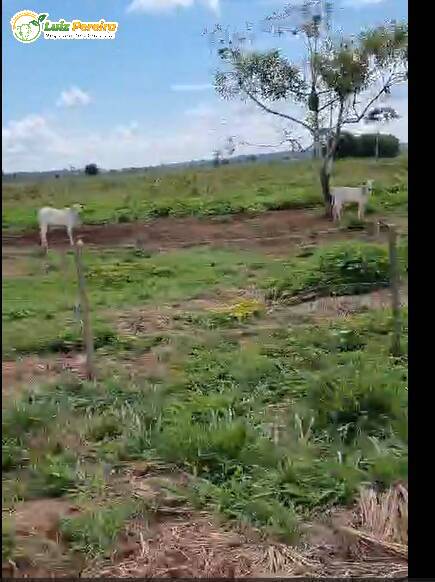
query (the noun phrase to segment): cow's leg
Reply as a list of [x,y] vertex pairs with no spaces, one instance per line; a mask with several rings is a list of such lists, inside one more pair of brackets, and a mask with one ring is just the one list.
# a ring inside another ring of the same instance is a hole
[[47,237],[47,235],[48,225],[44,224],[42,224],[41,223],[40,228],[41,246],[45,248],[46,249],[48,248]]
[[72,226],[67,226],[67,231],[71,247],[72,246],[74,246],[74,241],[72,233]]

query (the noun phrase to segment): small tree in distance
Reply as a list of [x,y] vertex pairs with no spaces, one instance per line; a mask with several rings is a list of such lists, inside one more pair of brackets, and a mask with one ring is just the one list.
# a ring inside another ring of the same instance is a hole
[[221,163],[222,154],[220,150],[215,150],[213,153],[213,163],[214,167],[218,167]]
[[[391,121],[398,119],[400,117],[396,111],[391,107],[377,107],[368,112],[368,113],[363,120],[367,123],[385,124]],[[378,130],[376,134],[375,145],[375,155],[376,161],[380,156],[380,131]],[[387,156],[390,157],[395,157],[393,156]],[[399,145],[396,146],[399,148]]]
[[[217,40],[217,53],[224,68],[215,75],[215,86],[218,94],[227,99],[239,98],[253,103],[265,112],[285,120],[311,137],[315,156],[322,158],[320,170],[320,182],[327,213],[331,217],[330,178],[334,158],[342,130],[347,125],[360,123],[368,112],[381,97],[389,94],[394,85],[407,81],[408,49],[408,23],[391,23],[368,30],[352,38],[342,34],[334,35],[331,30],[332,3],[325,0],[305,0],[294,6],[288,4],[282,12],[273,14],[263,24],[263,31],[282,37],[287,36],[303,43],[304,53],[303,63],[292,62],[277,50],[262,52],[244,49],[247,35],[230,36],[218,25],[212,33],[213,39]],[[291,114],[275,107],[272,102],[289,102],[302,112]]]
[[99,169],[97,165],[98,164],[92,163],[85,166],[85,174],[89,176],[95,176],[99,174]]
[[376,159],[381,158],[389,158],[396,157],[400,152],[400,143],[397,137],[390,135],[377,133],[375,134],[362,134],[359,139],[359,157],[372,157],[375,155]]
[[226,139],[225,143],[222,148],[214,151],[213,154],[213,166],[218,167],[221,165],[225,165],[229,164],[229,160],[223,157],[224,153],[229,157],[233,155],[235,151],[235,147],[234,138],[231,136]]

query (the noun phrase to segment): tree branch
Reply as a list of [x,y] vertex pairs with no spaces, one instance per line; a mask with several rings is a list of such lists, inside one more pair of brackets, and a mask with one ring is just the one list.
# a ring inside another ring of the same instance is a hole
[[284,144],[288,144],[292,147],[291,151],[295,151],[302,152],[306,151],[310,146],[304,149],[299,141],[300,140],[287,138],[282,140],[277,144],[254,144],[244,141],[238,142],[242,145],[251,147],[266,148],[275,148],[280,146]]
[[276,116],[283,118],[298,124],[303,127],[311,133],[313,132],[312,128],[308,124],[289,115],[281,112],[276,111],[270,108],[257,99],[254,95],[245,88],[242,89],[248,97],[253,101],[261,108],[265,111]]
[[373,104],[378,100],[381,95],[385,92],[387,88],[393,84],[398,84],[401,80],[400,76],[396,81],[393,74],[383,85],[379,92],[369,101],[363,110],[359,115],[355,109],[355,103],[353,106],[357,117],[350,119],[344,119],[342,125],[357,123],[359,123],[364,117]]
[[343,125],[345,124],[349,124],[358,123],[362,120],[367,112],[374,103],[385,91],[386,85],[376,94],[376,96],[371,99],[361,113],[356,117],[352,119],[347,119],[343,121]]
[[318,109],[318,113],[319,113],[325,109],[326,109],[331,106],[338,101],[339,101],[340,98],[339,97],[335,97],[335,98],[331,100],[327,103],[322,106]]

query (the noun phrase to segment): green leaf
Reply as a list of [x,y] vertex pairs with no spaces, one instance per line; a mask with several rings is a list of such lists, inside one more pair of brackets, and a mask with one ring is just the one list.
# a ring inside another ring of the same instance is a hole
[[40,14],[38,18],[39,22],[41,22],[49,15],[45,14]]
[[38,26],[39,26],[39,22],[36,20],[32,20],[31,22],[30,20],[30,24],[32,24]]

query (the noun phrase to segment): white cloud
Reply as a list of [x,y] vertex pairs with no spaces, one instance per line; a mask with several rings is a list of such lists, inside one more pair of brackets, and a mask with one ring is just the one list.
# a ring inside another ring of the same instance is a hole
[[31,114],[20,120],[9,122],[5,128],[2,128],[2,135],[3,157],[6,167],[11,166],[14,172],[14,165],[18,168],[32,168],[39,169],[44,167],[44,157],[48,160],[53,159],[57,159],[67,156],[73,155],[73,151],[70,146],[67,140],[50,124],[50,120],[43,116]]
[[[118,168],[134,166],[143,166],[210,158],[214,150],[222,147],[229,136],[239,136],[252,143],[276,143],[279,139],[278,125],[267,115],[250,106],[234,103],[230,104],[216,101],[196,108],[180,118],[176,127],[168,121],[168,127],[157,132],[141,132],[137,123],[121,125],[106,132],[100,131],[80,130],[55,123],[42,116],[30,116],[18,121],[11,121],[3,130],[3,166],[6,172],[57,169],[70,166],[82,167],[93,160],[104,168]],[[255,148],[241,146],[236,153],[252,153]]]
[[60,97],[56,103],[58,107],[69,107],[84,106],[88,105],[92,101],[89,95],[79,88],[74,86],[62,92]]
[[[178,116],[176,121],[169,118],[159,130],[153,132],[148,126],[146,131],[134,121],[107,130],[83,129],[68,127],[41,115],[30,115],[18,121],[11,121],[2,129],[3,147],[3,166],[6,172],[57,169],[70,166],[82,167],[93,160],[105,169],[138,166],[138,167],[198,159],[211,158],[212,152],[223,147],[228,137],[233,136],[237,144],[236,155],[284,150],[286,145],[280,145],[283,128],[289,128],[287,123],[260,110],[253,104],[220,101],[211,99],[200,103],[194,108],[186,110],[184,116]],[[408,105],[406,92],[390,99],[385,103],[397,110],[401,118],[381,127],[380,131],[395,134],[403,143],[408,141]],[[379,128],[363,124],[345,127],[353,132],[373,132]],[[294,136],[300,138],[306,146],[310,141],[304,132],[296,128]],[[298,115],[298,108],[282,106],[281,110]],[[259,146],[268,144],[277,146],[267,149]]]
[[353,7],[357,8],[370,5],[374,5],[383,3],[386,0],[343,0],[343,5],[349,7]]
[[212,88],[213,87],[212,85],[208,83],[209,84],[175,84],[170,87],[171,91],[178,92],[195,92],[206,91]]
[[183,113],[187,116],[196,117],[205,117],[212,116],[216,111],[216,105],[214,104],[200,103],[189,109],[188,109]]
[[117,126],[116,130],[115,130],[121,139],[128,140],[134,139],[138,134],[138,130],[139,126],[138,123],[133,121],[126,125],[121,125]]
[[169,12],[174,9],[179,8],[189,8],[196,4],[201,4],[206,6],[215,13],[219,13],[220,4],[220,0],[132,0],[127,8],[127,12],[140,13],[150,12],[153,13]]

